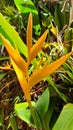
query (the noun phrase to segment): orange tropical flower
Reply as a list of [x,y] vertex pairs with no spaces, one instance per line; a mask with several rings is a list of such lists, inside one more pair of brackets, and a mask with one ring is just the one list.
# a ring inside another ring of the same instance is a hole
[[[39,82],[46,77],[51,74],[66,61],[73,52],[72,51],[64,56],[63,56],[59,59],[56,61],[55,61],[49,65],[48,63],[44,63],[46,64],[42,67],[41,68],[39,64],[38,66],[30,76],[29,76],[28,72],[28,68],[33,59],[36,58],[37,53],[42,49],[44,42],[48,33],[48,31],[47,29],[33,46],[32,41],[32,15],[30,12],[27,28],[26,38],[27,42],[28,56],[27,62],[24,60],[18,51],[16,47],[14,49],[11,45],[8,40],[4,38],[5,37],[0,34],[0,38],[1,37],[6,48],[9,54],[11,61],[11,63],[15,71],[21,87],[25,95],[25,97],[27,101],[29,104],[30,105],[31,105],[31,101],[30,90],[35,84]],[[41,60],[40,63],[41,65]]]

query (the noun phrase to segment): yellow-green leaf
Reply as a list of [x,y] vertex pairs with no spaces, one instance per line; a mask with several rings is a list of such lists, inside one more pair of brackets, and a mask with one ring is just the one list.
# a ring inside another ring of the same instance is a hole
[[73,130],[73,104],[72,103],[68,103],[68,104],[64,106],[60,114],[60,115],[57,120],[52,130]]
[[57,31],[56,27],[54,27],[53,23],[52,26],[50,29],[50,30],[55,36],[56,38],[57,36]]

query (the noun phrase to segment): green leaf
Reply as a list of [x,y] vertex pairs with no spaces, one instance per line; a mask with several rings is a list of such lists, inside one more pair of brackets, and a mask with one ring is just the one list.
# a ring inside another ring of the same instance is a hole
[[65,105],[59,117],[52,130],[73,130],[73,104],[69,103],[70,104]]
[[12,112],[10,115],[9,122],[10,120],[10,124],[12,128],[12,130],[18,130],[18,126],[14,115],[13,114]]
[[7,74],[5,73],[0,73],[0,80],[2,80],[2,78]]
[[71,62],[69,57],[69,62],[67,64],[66,61],[63,65],[63,68],[64,66],[65,70],[69,70],[72,74],[73,73],[72,64],[73,64],[71,59]]
[[64,41],[66,41],[67,45],[65,48],[65,53],[67,53],[71,51],[72,49],[73,43],[73,39],[72,41],[73,37],[73,28],[68,28],[64,35]]
[[43,117],[46,113],[48,109],[50,97],[49,91],[48,87],[39,98],[37,102],[35,108],[36,106],[36,109],[38,112],[41,118],[43,118]]
[[25,23],[25,21],[27,21],[28,16],[30,12],[33,14],[33,23],[36,35],[39,35],[39,31],[40,27],[39,20],[38,12],[34,4],[31,0],[14,0],[15,4],[19,11],[22,15]]
[[32,117],[35,125],[37,129],[38,130],[42,129],[42,126],[41,119],[35,107],[32,107],[31,110]]
[[40,9],[42,9],[45,13],[49,14],[48,8],[45,6],[47,5],[42,2],[44,1],[39,1],[39,5]]
[[37,16],[37,19],[35,19],[35,22],[39,21],[38,20],[38,12],[34,4],[31,0],[14,0],[16,6],[20,12],[21,13],[25,16],[27,17],[29,15],[25,15],[30,13],[30,12],[34,14],[36,18]]
[[50,98],[50,101],[48,109],[45,115],[42,120],[43,130],[49,130],[49,124],[51,124],[51,119],[53,115],[56,102],[56,97],[54,96]]
[[[72,80],[69,78],[67,78],[69,77],[63,74],[59,74],[60,78],[61,77],[63,81],[64,82],[68,81],[69,84],[69,81],[72,85],[73,84],[73,80]],[[64,79],[63,80],[63,78],[64,78]]]
[[0,61],[5,60],[9,60],[9,55],[8,57],[6,56],[2,57],[4,56],[0,56]]
[[63,93],[59,91],[57,87],[59,87],[55,84],[54,80],[53,82],[51,76],[48,76],[47,80],[48,82],[54,89],[63,100],[65,102],[67,102],[67,96],[63,94]]
[[[4,32],[5,33],[7,34],[3,36],[6,37],[4,36],[8,37],[7,36],[9,37],[8,41],[10,38],[10,42],[12,46],[14,46],[14,42],[15,43],[21,54],[22,54],[27,57],[27,48],[25,44],[23,42],[18,34],[14,29],[6,20],[2,14],[0,12],[0,25]],[[3,34],[3,33],[2,32],[2,34]],[[12,41],[12,42],[11,43],[11,41]]]
[[[54,19],[56,23],[56,24],[58,27],[60,31],[62,29],[64,24],[66,24],[66,17],[65,13],[62,13],[61,11],[63,4],[62,0],[61,2],[57,2],[57,3],[55,7],[54,15]],[[64,17],[65,17],[65,18],[64,19]]]
[[[4,37],[10,41],[11,44],[12,42],[12,46],[13,44],[12,40],[8,37],[7,33],[4,31],[2,27],[0,27],[0,32]],[[0,45],[3,45],[2,39],[0,37]]]
[[[33,2],[30,0],[20,0],[22,1],[18,0],[14,0],[15,4],[20,12],[23,13],[30,13],[31,11],[37,14],[37,11],[35,7]],[[24,8],[25,8],[25,9],[24,10]]]
[[69,71],[66,71],[67,75],[68,73],[69,79],[70,77],[73,81],[73,73]]
[[0,111],[0,128],[2,128],[2,130],[5,130],[4,119],[4,110],[2,108]]
[[[28,124],[34,127],[35,127],[32,117],[30,109],[28,107],[28,103],[26,102],[23,103],[15,104],[15,111],[18,117],[24,121]],[[34,107],[34,102],[32,102],[32,103]]]
[[[5,35],[3,30],[0,26],[0,33]],[[3,45],[2,39],[0,37],[0,45]]]

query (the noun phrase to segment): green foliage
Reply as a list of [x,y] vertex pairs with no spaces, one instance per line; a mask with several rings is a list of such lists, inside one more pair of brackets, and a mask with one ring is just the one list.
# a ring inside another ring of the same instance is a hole
[[24,0],[14,0],[16,6],[21,14],[22,14],[25,25],[27,22],[28,16],[30,12],[33,14],[33,26],[35,30],[35,34],[38,35],[39,35],[39,31],[40,27],[39,20],[38,12],[33,2],[30,0],[22,1]]
[[[29,108],[28,107],[28,103],[26,102],[23,103],[15,104],[15,111],[18,116],[19,117],[30,125],[34,126],[33,119],[31,118],[31,114]],[[34,104],[34,102],[31,103]]]
[[[5,37],[7,37],[12,45],[13,46],[14,46],[13,43],[16,43],[16,45],[20,51],[22,55],[23,54],[25,56],[27,56],[27,50],[26,46],[21,39],[18,34],[14,29],[4,18],[2,14],[0,14],[0,20],[1,18],[0,23],[1,28],[0,26],[1,29],[1,32],[4,32],[1,34],[4,34]],[[3,30],[4,31],[2,31],[2,30]]]
[[66,84],[68,86],[72,86],[73,82],[72,78],[73,80],[73,70],[72,66],[73,62],[72,59],[70,59],[66,62],[68,63],[64,63],[62,68],[60,69],[63,70],[59,73],[58,73],[60,77],[63,82],[64,87],[66,87]]
[[[42,95],[38,100],[36,104],[36,108],[41,118],[43,118],[46,113],[48,109],[50,97],[48,88],[47,88]],[[43,99],[44,99],[44,100],[43,101]],[[42,110],[42,108],[43,108],[43,109]]]
[[57,26],[58,26],[59,30],[63,29],[64,25],[68,24],[67,25],[70,23],[69,22],[69,12],[70,6],[68,5],[66,6],[66,10],[65,8],[61,13],[61,11],[63,7],[64,1],[61,1],[57,3],[55,7],[54,18],[55,21]]
[[32,102],[33,108],[32,106],[29,110],[28,105],[28,103],[27,102],[23,103],[16,104],[15,107],[16,114],[23,120],[25,121],[30,125],[35,127],[39,130],[39,128],[40,128],[44,129],[42,128],[43,124],[41,123],[44,123],[44,115],[45,117],[47,110],[48,112],[49,100],[50,96],[49,93],[49,89],[47,88],[39,98],[37,102]]
[[5,73],[0,73],[0,80],[2,80],[2,78],[7,74]]
[[67,130],[73,130],[73,104],[66,104],[68,105],[64,106],[63,110],[62,110],[58,119],[53,129],[51,130],[64,130],[62,129]]
[[[28,107],[28,103],[24,103],[16,104],[15,106],[15,110],[17,114],[21,119],[25,121],[29,124],[33,126],[36,127],[36,126],[34,126],[33,120],[32,116],[33,118],[33,114],[35,116],[34,121],[34,122],[38,122],[36,123],[37,127],[38,130],[39,130],[39,128],[43,127],[42,130],[44,129],[45,130],[49,130],[49,123],[51,123],[51,119],[55,105],[55,100],[56,102],[55,98],[54,98],[50,100],[50,104],[49,104],[47,112],[46,112],[44,117],[42,119],[42,110],[45,112],[45,109],[42,109],[41,110],[41,115],[39,115],[40,109],[39,109],[41,106],[41,102],[37,103],[38,102],[38,101],[35,103],[34,102],[34,106],[33,110],[31,107],[32,113],[30,111]],[[68,129],[72,130],[73,128],[73,122],[72,118],[73,114],[73,104],[67,104],[63,109],[54,126],[54,128],[52,125],[52,130],[56,130],[61,129],[59,130]],[[44,96],[42,95],[46,94],[48,93],[46,93],[48,89],[46,89],[44,93],[39,97],[39,102],[41,100],[43,101],[44,99]],[[43,102],[44,108],[46,108],[45,103],[46,102],[47,98],[46,98],[45,102]],[[37,106],[37,104],[38,104],[39,107],[38,106],[38,110],[36,106]],[[42,122],[42,126],[41,124]]]
[[0,111],[0,127],[3,129],[1,130],[5,130],[4,121],[4,113],[3,109],[1,110]]
[[10,121],[11,128],[14,130],[18,130],[18,126],[14,115],[12,112],[10,115],[9,121]]
[[[23,41],[25,38],[24,32],[26,31],[26,27],[28,15],[31,11],[33,14],[33,24],[34,32],[35,36],[39,36],[47,27],[49,30],[48,39],[43,48],[45,51],[39,53],[37,58],[32,63],[32,67],[29,67],[29,74],[31,75],[34,70],[34,69],[38,64],[39,60],[43,57],[45,62],[48,59],[49,64],[52,61],[59,59],[62,55],[67,53],[71,51],[73,48],[73,31],[72,27],[69,27],[69,19],[70,5],[68,4],[62,13],[61,10],[63,7],[64,1],[58,1],[54,4],[53,2],[42,2],[42,0],[37,1],[35,0],[28,0],[24,1],[20,0],[14,0],[14,4],[15,3],[14,7],[7,6],[9,2],[11,2],[11,5],[13,5],[13,1],[7,1],[6,4],[1,4],[4,6],[0,6],[1,13],[0,14],[0,33],[6,38],[10,41],[11,45],[15,48],[14,43],[15,43],[19,51],[23,56],[27,57],[27,50],[26,46],[23,42],[19,36],[23,37]],[[45,81],[49,84],[46,86],[50,89],[46,89],[36,102],[32,101],[33,108],[29,109],[28,103],[27,102],[15,104],[15,111],[18,117],[29,125],[36,128],[36,129],[40,130],[73,130],[73,121],[72,117],[73,113],[73,104],[68,104],[69,102],[73,103],[73,95],[72,97],[73,89],[73,59],[71,56],[71,58],[67,60],[67,62],[62,65],[53,75],[44,80],[43,79],[43,84]],[[9,129],[10,127],[15,130],[18,130],[17,122],[14,114],[11,114],[8,119],[9,123],[8,127],[4,125],[5,118],[4,116],[4,112],[3,108],[1,108],[0,115],[0,127],[2,130]],[[57,37],[52,34],[54,33],[49,31],[52,26],[52,20],[55,25],[55,28],[57,25],[58,29],[58,35]],[[9,57],[5,56],[4,58],[0,53],[0,62],[4,63],[4,60],[9,60]],[[0,81],[5,77],[7,73],[1,72],[0,75]],[[63,28],[67,23],[67,27],[61,34],[61,32]],[[57,44],[57,40],[60,35],[60,38],[61,42]],[[2,40],[0,38],[0,45],[2,46],[3,44]],[[61,102],[62,107],[58,106]],[[14,30],[17,29],[18,33]],[[61,50],[61,44],[63,48]],[[17,8],[15,8],[15,5],[16,5]],[[35,39],[32,40],[35,42]],[[4,14],[5,18],[3,16]],[[66,106],[63,105],[66,104],[68,105],[64,105]],[[53,42],[52,44],[50,43]]]
[[67,103],[67,96],[62,93],[58,90],[58,86],[53,82],[51,77],[49,76],[47,79],[48,83],[51,84],[51,85],[58,94],[64,101],[65,102]]
[[64,35],[64,41],[66,45],[65,50],[65,52],[70,52],[68,51],[72,50],[73,44],[73,27],[72,29],[71,27],[67,29]]

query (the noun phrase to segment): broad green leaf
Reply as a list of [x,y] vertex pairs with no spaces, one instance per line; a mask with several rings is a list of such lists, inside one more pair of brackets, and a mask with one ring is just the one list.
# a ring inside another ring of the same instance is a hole
[[33,15],[33,27],[35,31],[35,34],[37,35],[41,34],[39,33],[40,27],[40,23],[39,25],[40,21],[39,23],[39,17],[37,9],[34,4],[35,3],[30,0],[14,0],[15,4],[19,11],[22,15],[25,23],[26,23],[29,13],[32,13]]
[[[6,37],[8,40],[9,38],[10,43],[11,42],[13,41],[10,41],[9,37],[7,37],[7,35],[2,28],[1,26],[0,28],[0,33]],[[0,45],[3,45],[2,39],[0,37]]]
[[[8,36],[6,31],[3,31],[5,30],[1,27],[3,26],[0,26],[0,32],[4,37],[10,41],[11,45],[14,45],[13,41],[11,40],[10,36]],[[0,41],[1,43],[0,44],[4,45],[3,44],[3,43],[0,37]]]
[[38,130],[42,129],[42,125],[40,116],[39,116],[38,112],[35,107],[32,107],[31,110],[31,114],[35,125],[37,129]]
[[3,45],[2,39],[0,37],[0,45]]
[[65,25],[69,23],[69,11],[66,11],[66,8],[62,13],[61,10],[63,8],[63,4],[64,2],[63,1],[59,1],[59,3],[58,1],[55,7],[54,15],[54,19],[56,23],[56,24],[58,27],[60,31],[63,27]]
[[58,118],[58,119],[55,124],[52,130],[73,130],[73,104],[70,103],[66,105],[65,104],[64,108],[63,108],[61,113],[59,117]]
[[[0,14],[0,25],[4,32],[6,33],[9,38],[8,41],[10,39],[11,40],[10,43],[13,47],[14,46],[14,42],[15,43],[17,47],[21,54],[22,54],[27,57],[27,47],[26,46],[21,39],[18,34],[14,29],[7,21],[1,13]],[[11,43],[11,41],[12,41],[12,42]]]
[[[63,29],[62,28],[62,21],[60,11],[59,12],[57,8],[59,8],[57,6],[59,5],[56,5],[54,13],[54,17],[57,27],[58,25],[59,30]],[[61,18],[61,22],[60,20]]]
[[28,124],[34,127],[35,127],[39,128],[37,129],[40,130],[38,129],[42,127],[41,124],[40,118],[35,108],[35,102],[31,102],[33,107],[32,106],[30,110],[29,107],[29,106],[27,102],[23,103],[20,103],[15,105],[15,111],[18,117],[24,121]]
[[21,13],[28,13],[32,12],[36,14],[37,14],[37,12],[36,7],[35,7],[33,2],[30,0],[26,1],[28,0],[20,0],[22,1],[18,0],[14,0],[15,3],[18,9]]
[[41,119],[43,118],[43,117],[46,113],[48,109],[50,97],[49,91],[48,87],[39,98],[37,102],[36,101],[36,106],[35,106],[39,114]]
[[53,116],[55,106],[56,102],[56,97],[54,96],[55,97],[51,97],[50,100],[49,106],[47,111],[45,115],[42,120],[43,124],[43,130],[49,130],[49,124],[51,124],[51,120]]
[[[34,127],[35,127],[34,123],[32,118],[30,109],[27,107],[29,107],[27,102],[23,103],[15,104],[15,111],[18,117],[24,121],[28,124]],[[32,103],[33,107],[35,104],[33,101]]]

